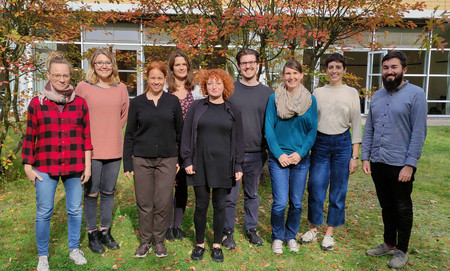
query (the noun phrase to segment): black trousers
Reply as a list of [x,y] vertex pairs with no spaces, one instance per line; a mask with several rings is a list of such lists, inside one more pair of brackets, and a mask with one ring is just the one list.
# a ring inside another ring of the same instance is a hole
[[379,202],[382,209],[382,215],[384,226],[384,242],[389,245],[394,246],[398,249],[406,253],[407,252],[413,221],[413,209],[411,197],[413,186],[414,175],[416,171],[414,168],[410,182],[401,182],[397,180],[400,172],[403,167],[401,166],[393,166],[382,163],[371,163],[372,176],[375,186]]
[[[206,226],[207,216],[207,212],[209,204],[210,196],[210,188],[204,185],[202,186],[194,186],[196,201],[194,216],[194,222],[196,234],[196,244],[204,244],[204,239]],[[228,189],[224,188],[212,188],[212,203],[214,212],[213,217],[213,221],[214,239],[213,243],[220,244],[222,240],[224,224],[225,220],[225,201]]]

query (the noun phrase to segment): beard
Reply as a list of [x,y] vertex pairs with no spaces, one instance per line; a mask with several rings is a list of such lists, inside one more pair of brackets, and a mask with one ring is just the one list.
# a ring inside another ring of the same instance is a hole
[[399,87],[403,80],[403,73],[399,73],[401,74],[396,75],[394,80],[387,80],[387,77],[390,75],[383,76],[382,81],[383,79],[383,85],[387,91],[388,90],[389,92],[393,92],[397,91],[398,85]]

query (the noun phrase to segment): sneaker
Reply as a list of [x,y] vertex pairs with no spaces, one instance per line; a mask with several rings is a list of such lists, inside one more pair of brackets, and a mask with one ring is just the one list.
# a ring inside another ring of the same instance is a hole
[[166,240],[171,241],[173,241],[175,239],[174,232],[174,228],[170,227],[169,226],[166,232]]
[[186,237],[186,235],[182,230],[181,228],[174,228],[173,231],[174,237],[179,240],[184,240],[182,239]]
[[333,237],[329,235],[325,235],[322,241],[321,246],[322,250],[326,251],[330,251],[334,249],[334,241]]
[[396,250],[392,258],[388,264],[388,265],[390,268],[399,269],[405,266],[408,261],[408,259],[407,254],[400,250],[396,249]]
[[256,228],[254,228],[246,231],[246,235],[250,243],[252,243],[254,245],[259,246],[263,245],[263,241],[258,234]]
[[292,239],[287,242],[287,246],[288,246],[291,252],[299,252],[299,248],[297,243],[295,239]]
[[230,231],[226,232],[225,231],[222,241],[222,246],[226,248],[231,250],[236,248],[236,244],[233,237],[233,233]]
[[197,260],[201,260],[203,259],[203,255],[205,251],[205,248],[199,247],[201,246],[196,246],[192,251],[191,255],[191,259],[194,260],[199,261]]
[[82,251],[79,249],[75,249],[70,252],[69,257],[72,261],[73,260],[76,265],[83,265],[87,263],[87,260],[85,259],[83,251]]
[[223,252],[221,248],[213,247],[211,255],[212,256],[212,260],[215,262],[222,262],[224,261],[224,257]]
[[89,239],[88,245],[92,252],[97,253],[104,253],[105,251],[105,250],[100,240],[99,232],[100,231],[96,230],[89,233],[88,231],[88,241]]
[[41,256],[39,257],[39,261],[37,267],[37,269],[35,270],[40,271],[49,271],[50,269],[49,270],[48,256]]
[[395,251],[395,249],[394,247],[390,247],[383,243],[376,248],[374,249],[370,249],[366,251],[366,254],[370,256],[377,256],[390,255],[394,255]]
[[300,242],[303,244],[309,243],[317,240],[317,232],[318,231],[310,230],[301,236]]
[[283,241],[279,239],[275,239],[272,244],[272,251],[277,254],[282,254],[283,252]]
[[112,250],[121,248],[120,247],[119,244],[115,241],[111,234],[111,228],[106,229],[102,230],[101,231],[101,243],[102,243]]
[[157,257],[159,258],[166,257],[168,254],[167,250],[163,242],[160,242],[155,245],[156,258]]
[[135,252],[134,257],[141,258],[146,257],[146,256],[150,251],[151,253],[152,248],[150,244],[146,243],[142,243]]

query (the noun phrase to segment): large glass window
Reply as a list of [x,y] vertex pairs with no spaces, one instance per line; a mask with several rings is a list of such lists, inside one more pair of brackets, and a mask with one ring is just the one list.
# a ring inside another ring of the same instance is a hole
[[140,42],[139,24],[129,23],[112,23],[105,26],[100,26],[96,27],[93,31],[85,31],[85,36],[84,40],[87,41],[110,42],[132,42],[136,43]]

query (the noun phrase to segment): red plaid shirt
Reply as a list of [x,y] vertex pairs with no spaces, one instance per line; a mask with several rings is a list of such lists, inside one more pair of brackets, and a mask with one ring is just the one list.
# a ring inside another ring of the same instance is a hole
[[30,164],[39,171],[55,176],[62,176],[82,172],[85,167],[85,151],[93,149],[91,142],[90,135],[89,114],[87,104],[83,98],[76,96],[73,101],[65,105],[61,113],[55,103],[46,99],[41,106],[37,97],[33,98],[30,103],[28,109],[26,135],[23,143],[22,154],[22,164]]

